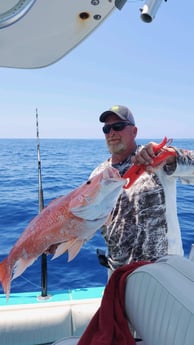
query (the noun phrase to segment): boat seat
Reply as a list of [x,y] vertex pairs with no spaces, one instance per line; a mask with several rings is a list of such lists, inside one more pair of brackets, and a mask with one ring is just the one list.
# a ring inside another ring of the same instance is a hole
[[142,266],[137,269],[128,276],[126,286],[126,311],[128,318],[140,337],[143,339],[145,345],[192,345],[194,341],[194,263],[184,257],[172,255],[164,257],[155,263]]

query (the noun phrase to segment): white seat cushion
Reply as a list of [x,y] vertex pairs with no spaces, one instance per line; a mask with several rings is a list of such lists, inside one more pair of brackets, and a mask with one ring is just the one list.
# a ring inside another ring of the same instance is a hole
[[127,279],[126,290],[126,312],[129,319],[139,335],[143,340],[146,345],[189,345],[194,344],[194,263],[187,259],[180,256],[167,256],[155,263],[142,266],[134,271]]

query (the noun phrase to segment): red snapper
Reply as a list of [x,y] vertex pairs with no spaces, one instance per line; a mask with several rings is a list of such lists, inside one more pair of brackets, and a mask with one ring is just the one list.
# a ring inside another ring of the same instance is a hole
[[9,254],[0,264],[0,281],[7,297],[9,299],[11,281],[19,276],[43,253],[47,252],[54,253],[54,259],[68,250],[68,261],[72,260],[78,253],[85,241],[91,238],[99,228],[107,222],[125,183],[126,179],[121,178],[117,170],[112,167],[108,167],[85,183],[65,196],[62,196],[54,200],[37,215],[29,224],[11,250]]

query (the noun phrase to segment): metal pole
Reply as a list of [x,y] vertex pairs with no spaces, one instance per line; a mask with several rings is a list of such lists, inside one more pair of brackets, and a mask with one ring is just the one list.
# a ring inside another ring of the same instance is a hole
[[[40,150],[39,130],[38,115],[38,111],[36,108],[36,133],[37,143],[37,147],[38,175],[38,193],[39,209],[39,213],[43,210],[44,206],[43,190],[42,185],[41,165]],[[47,258],[46,254],[43,253],[41,257],[41,297],[47,297]]]

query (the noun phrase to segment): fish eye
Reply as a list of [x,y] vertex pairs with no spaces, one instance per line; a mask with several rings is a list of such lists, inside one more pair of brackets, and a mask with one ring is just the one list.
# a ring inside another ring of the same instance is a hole
[[91,180],[89,180],[85,183],[88,184],[92,183],[91,182]]

